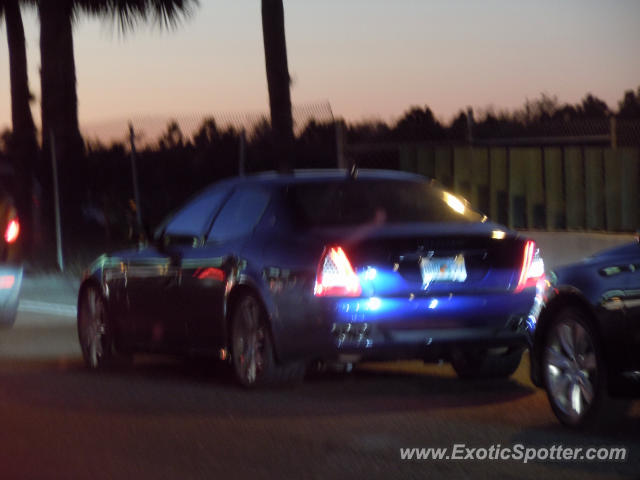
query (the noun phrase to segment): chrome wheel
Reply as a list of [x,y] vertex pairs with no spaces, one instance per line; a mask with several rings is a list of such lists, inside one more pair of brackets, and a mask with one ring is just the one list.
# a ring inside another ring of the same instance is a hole
[[572,424],[580,423],[592,406],[596,397],[597,387],[598,365],[594,340],[586,327],[576,318],[571,314],[566,316],[552,326],[548,334],[543,357],[543,373],[549,397],[555,408]]
[[261,307],[253,297],[245,297],[239,305],[234,318],[232,334],[233,339],[232,346],[233,361],[237,376],[242,384],[246,386],[252,386],[259,381],[264,369],[265,328],[261,318]]
[[104,306],[100,295],[93,287],[86,290],[79,314],[79,334],[82,351],[85,361],[89,367],[94,369],[100,367],[103,362],[105,354],[106,326],[106,321],[104,313]]

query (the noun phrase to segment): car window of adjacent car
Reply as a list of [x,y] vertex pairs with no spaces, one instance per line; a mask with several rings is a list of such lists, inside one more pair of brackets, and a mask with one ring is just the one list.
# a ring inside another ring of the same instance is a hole
[[228,194],[229,188],[214,188],[199,195],[189,202],[170,219],[164,231],[168,235],[175,237],[199,236],[203,234],[210,223],[213,216],[217,211]]
[[270,197],[269,192],[260,187],[253,186],[249,187],[239,187],[231,196],[215,219],[207,238],[207,242],[221,242],[246,235],[252,231],[262,216],[268,204]]

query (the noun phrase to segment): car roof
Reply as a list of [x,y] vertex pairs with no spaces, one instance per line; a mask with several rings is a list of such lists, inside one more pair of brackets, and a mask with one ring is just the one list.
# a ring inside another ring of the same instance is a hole
[[[253,184],[285,185],[301,183],[320,182],[329,182],[343,179],[346,180],[351,178],[349,171],[345,169],[303,169],[295,170],[290,173],[280,173],[273,171],[262,172],[241,177],[236,177],[224,180],[215,185],[225,184],[230,185]],[[420,175],[401,171],[377,169],[358,169],[355,179],[378,180],[387,180],[398,181],[403,180],[420,181],[424,181],[427,179]]]

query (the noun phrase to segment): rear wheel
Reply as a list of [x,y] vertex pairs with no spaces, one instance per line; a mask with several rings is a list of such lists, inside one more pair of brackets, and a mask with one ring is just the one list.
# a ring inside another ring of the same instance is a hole
[[248,294],[239,300],[232,316],[231,335],[231,348],[232,362],[236,378],[242,386],[250,388],[258,386],[300,382],[304,378],[306,367],[304,363],[277,364],[275,357],[271,337],[266,320],[264,311],[258,300],[252,295]]
[[117,353],[114,347],[113,332],[107,314],[103,296],[96,287],[89,287],[84,290],[80,299],[78,313],[78,335],[84,361],[87,367],[96,370],[123,364],[131,363],[131,356]]
[[511,376],[517,369],[520,365],[523,349],[520,348],[515,350],[508,350],[503,353],[493,353],[487,350],[469,351],[458,351],[454,353],[451,362],[454,369],[458,377],[466,379],[491,378],[506,378]]

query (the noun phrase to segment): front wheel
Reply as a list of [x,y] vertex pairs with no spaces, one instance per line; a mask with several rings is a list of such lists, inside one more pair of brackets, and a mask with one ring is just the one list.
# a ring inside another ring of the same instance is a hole
[[233,368],[237,379],[242,386],[250,388],[258,386],[288,383],[295,383],[302,380],[305,374],[306,366],[302,363],[278,364],[275,358],[271,335],[267,325],[265,312],[257,299],[252,295],[245,295],[237,304],[232,316],[231,335],[231,352]]
[[103,296],[96,287],[87,287],[83,292],[79,302],[78,315],[78,336],[85,365],[91,369],[96,370],[114,366],[120,362],[125,363],[131,363],[131,357],[127,355],[120,355],[115,351],[113,333],[108,318]]
[[582,312],[571,308],[566,308],[558,313],[549,325],[544,340],[543,349],[541,353],[541,370],[544,387],[554,413],[561,423],[574,427],[588,426],[596,421],[600,411],[604,409],[607,396],[605,381],[605,368],[604,359],[594,331]]

